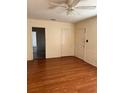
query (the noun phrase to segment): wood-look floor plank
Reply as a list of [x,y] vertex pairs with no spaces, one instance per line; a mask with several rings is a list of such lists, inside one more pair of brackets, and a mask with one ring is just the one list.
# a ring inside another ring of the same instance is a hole
[[58,58],[42,60],[35,60],[31,62],[28,62],[28,76],[27,80],[28,88],[28,93],[96,93],[96,71],[97,73],[96,67],[93,66],[75,57],[66,57],[62,58]]

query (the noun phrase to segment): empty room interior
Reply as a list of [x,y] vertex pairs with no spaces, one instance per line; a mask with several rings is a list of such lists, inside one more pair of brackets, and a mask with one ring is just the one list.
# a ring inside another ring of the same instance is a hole
[[28,93],[96,93],[97,87],[97,17],[96,4],[96,0],[27,0],[27,89]]

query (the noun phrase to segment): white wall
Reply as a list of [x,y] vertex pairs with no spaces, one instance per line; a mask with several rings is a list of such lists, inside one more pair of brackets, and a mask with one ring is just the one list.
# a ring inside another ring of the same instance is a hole
[[[97,65],[97,17],[92,17],[94,18],[87,19],[80,22],[75,25],[75,56],[80,58],[91,64],[95,66]],[[82,39],[84,35],[83,35],[85,33],[82,33],[82,35],[81,35],[80,31],[84,29],[85,27],[87,31],[85,34],[85,39],[88,39],[89,42],[87,43],[85,43],[85,47],[84,50],[81,43],[83,42],[83,39]]]
[[[97,65],[97,26],[97,17],[92,17],[94,18],[87,19],[82,21],[75,24],[60,22],[53,21],[41,20],[28,19],[28,23],[27,24],[28,28],[27,33],[28,36],[27,37],[27,56],[28,57],[27,60],[31,60],[33,59],[32,38],[32,27],[44,27],[46,31],[46,58],[60,57],[63,56],[71,56],[75,55],[75,56],[80,58],[91,64],[95,66]],[[83,44],[83,40],[85,35],[85,39],[87,39],[90,41],[87,43],[85,43],[85,49],[82,48]],[[85,27],[87,31],[88,32],[84,35],[83,35],[82,31],[80,34],[80,31],[84,29]]]
[[[28,28],[27,31],[27,36],[28,34],[27,39],[28,43],[27,44],[27,58],[28,56],[27,60],[31,60],[33,59],[33,55],[32,51],[33,53],[32,44],[32,27],[41,27],[45,28],[46,32],[46,58],[60,57],[63,56],[73,56],[74,54],[74,24],[61,22],[50,21],[44,20],[40,20],[28,19],[27,28]],[[70,42],[69,44],[67,43]]]

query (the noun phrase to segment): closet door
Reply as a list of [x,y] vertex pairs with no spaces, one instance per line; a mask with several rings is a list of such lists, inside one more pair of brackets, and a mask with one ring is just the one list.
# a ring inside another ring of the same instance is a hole
[[76,40],[75,45],[75,55],[80,58],[83,59],[85,59],[86,55],[86,46],[87,48],[86,43],[87,35],[86,28],[78,28],[76,32],[76,34],[75,39],[76,37],[75,42]]
[[70,28],[64,28],[63,30],[62,28],[61,35],[62,35],[61,38],[62,43],[61,46],[61,56],[74,56],[74,30]]

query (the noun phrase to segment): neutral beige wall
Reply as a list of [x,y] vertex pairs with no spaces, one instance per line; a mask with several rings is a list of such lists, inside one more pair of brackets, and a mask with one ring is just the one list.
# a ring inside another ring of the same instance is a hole
[[[27,46],[27,60],[32,60],[33,58],[33,56],[32,51],[33,53],[32,44],[32,27],[44,27],[46,30],[46,58],[60,57],[63,56],[70,56],[74,55],[74,24],[61,22],[52,21],[44,20],[40,20],[28,19],[27,28],[28,28],[27,31],[27,43],[28,41]],[[65,31],[67,31],[66,35],[65,32]],[[69,44],[66,42],[70,42]],[[73,39],[70,39],[71,38]]]
[[[97,17],[93,17],[89,19],[87,19],[85,20],[75,24],[75,56],[76,56],[95,66],[97,65]],[[82,33],[82,35],[80,34],[80,30],[83,30],[85,27],[87,32],[85,34],[85,39],[88,39],[89,42],[87,43],[85,43],[85,47],[83,50],[81,42],[83,41],[82,38],[84,36],[83,34],[85,33]],[[84,52],[84,56],[83,54]]]
[[[28,60],[32,60],[33,58],[33,56],[32,51],[33,53],[32,44],[32,27],[44,27],[46,30],[46,57],[49,58],[65,56],[71,56],[75,55],[75,56],[80,58],[91,64],[96,66],[97,62],[97,27],[96,27],[97,25],[96,20],[97,22],[97,17],[92,17],[94,18],[87,19],[82,21],[75,24],[60,22],[53,21],[41,20],[28,19],[27,28],[28,28],[27,31],[27,54]],[[81,44],[84,37],[83,33],[80,33],[80,30],[84,30],[82,29],[86,28],[87,32],[85,36],[90,41],[87,43],[85,43],[85,49],[82,48],[83,44]],[[75,46],[74,44],[75,41]]]

